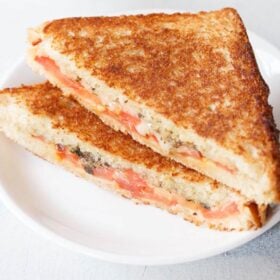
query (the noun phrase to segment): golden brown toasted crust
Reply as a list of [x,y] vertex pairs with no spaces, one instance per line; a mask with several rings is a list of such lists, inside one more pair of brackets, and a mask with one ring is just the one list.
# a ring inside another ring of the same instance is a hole
[[193,14],[156,14],[114,17],[71,18],[52,21],[43,27],[44,38],[53,38],[52,47],[75,61],[78,66],[87,70],[93,75],[106,82],[109,86],[120,89],[132,100],[143,103],[172,121],[178,126],[192,129],[201,136],[213,139],[218,143],[237,154],[244,156],[249,160],[254,161],[249,151],[251,146],[259,152],[258,160],[264,162],[272,182],[271,187],[279,190],[280,168],[280,156],[277,131],[272,114],[272,109],[267,102],[269,90],[261,76],[242,20],[234,9],[227,8],[216,12]]
[[[24,98],[22,98],[31,112],[36,115],[46,116],[52,118],[52,123],[55,128],[62,128],[75,133],[80,139],[89,143],[112,154],[119,156],[129,161],[140,164],[144,164],[148,169],[152,168],[160,172],[168,172],[174,175],[179,174],[183,174],[186,179],[190,181],[205,182],[203,181],[211,182],[214,189],[218,183],[213,180],[207,178],[199,173],[169,159],[161,156],[148,148],[134,141],[131,137],[115,131],[102,123],[96,116],[85,109],[73,99],[68,97],[64,97],[59,89],[54,87],[48,82],[44,84],[39,84],[32,86],[23,86],[20,88],[13,88],[1,90],[0,94],[5,94],[24,95]],[[32,90],[32,94],[25,93]]]

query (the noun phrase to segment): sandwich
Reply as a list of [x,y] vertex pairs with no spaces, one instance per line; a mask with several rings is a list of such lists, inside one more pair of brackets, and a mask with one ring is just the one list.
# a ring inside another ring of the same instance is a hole
[[279,202],[280,155],[277,130],[274,121],[271,108],[268,103],[269,90],[260,73],[242,20],[234,9],[227,8],[218,11],[190,14],[186,13],[137,15],[130,16],[108,17],[71,18],[50,21],[30,30],[29,35],[28,62],[34,71],[41,73],[53,84],[61,89],[66,96],[71,96],[115,130],[131,135],[133,139],[161,154],[214,179],[228,186],[260,204]]
[[266,204],[258,204],[226,186],[182,165],[162,156],[148,148],[136,142],[129,136],[114,130],[107,126],[96,116],[87,110],[71,97],[63,96],[60,90],[47,83],[0,90],[0,129],[8,137],[36,155],[50,162],[63,167],[76,175],[113,191],[138,203],[153,205],[179,215],[186,220],[198,225],[203,225],[220,230],[245,230],[258,228],[266,221]]

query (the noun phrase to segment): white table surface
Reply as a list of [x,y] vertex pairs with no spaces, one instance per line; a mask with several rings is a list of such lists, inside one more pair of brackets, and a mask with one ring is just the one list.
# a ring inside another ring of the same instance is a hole
[[[75,279],[83,280],[90,279],[127,279],[131,280],[146,279],[189,279],[232,279],[265,279],[276,280],[280,279],[280,224],[262,236],[242,247],[221,255],[192,263],[169,266],[151,267],[121,265],[103,262],[64,249],[44,239],[19,222],[0,202],[0,280],[31,279],[44,279],[48,280]],[[0,34],[1,38],[0,51],[0,79],[10,66],[24,53],[26,33],[26,28],[37,24],[47,19],[58,17],[104,14],[128,10],[147,9],[182,9],[195,11],[202,10],[214,9],[226,6],[231,6],[238,9],[247,27],[280,48],[280,0],[237,0],[233,1],[225,0],[140,0],[136,1],[132,0],[104,0],[100,1],[88,0],[55,0],[40,1],[32,0],[0,0]]]

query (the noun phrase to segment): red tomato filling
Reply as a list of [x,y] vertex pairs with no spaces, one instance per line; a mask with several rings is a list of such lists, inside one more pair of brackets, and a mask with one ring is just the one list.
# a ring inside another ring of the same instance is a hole
[[[167,206],[174,206],[180,202],[176,199],[176,195],[171,198],[162,194],[156,193],[154,189],[150,187],[144,179],[137,173],[130,169],[119,170],[109,167],[97,167],[92,170],[92,175],[109,181],[113,181],[117,183],[119,188],[129,191],[133,198],[146,199],[159,202]],[[196,205],[196,208],[201,210],[202,214],[205,218],[212,219],[222,219],[230,216],[235,214],[239,212],[237,204],[234,202],[232,202],[216,209],[207,209],[200,205]],[[81,166],[79,157],[75,154],[71,153],[67,148],[61,145],[57,145],[57,153],[60,159],[64,160],[68,160],[76,166]]]
[[[134,198],[147,199],[159,202],[167,206],[174,206],[178,204],[182,201],[182,198],[176,199],[176,195],[170,197],[163,194],[159,194],[155,192],[139,174],[130,169],[119,170],[114,168],[108,167],[97,167],[92,169],[92,175],[109,181],[113,181],[117,183],[120,188],[129,191]],[[237,204],[234,202],[229,203],[218,208],[212,209],[206,209],[201,205],[197,205],[189,201],[185,201],[185,203],[192,203],[191,207],[201,211],[203,216],[208,219],[222,219],[233,215],[239,212]],[[57,156],[59,160],[66,160],[72,164],[76,167],[83,168],[80,157],[65,146],[60,144],[56,144],[55,147]],[[39,141],[47,142],[43,136],[37,136],[33,135],[31,136]]]
[[234,202],[232,202],[228,204],[221,207],[222,208],[214,209],[207,209],[203,208],[202,211],[203,215],[205,218],[214,219],[220,219],[236,214],[234,213],[238,213],[238,207],[236,203]]
[[201,159],[202,157],[201,153],[197,150],[195,148],[184,146],[182,146],[177,149],[177,153],[181,154],[180,155],[192,157],[196,159]]
[[232,175],[236,174],[237,170],[237,168],[233,166],[229,166],[225,164],[215,161],[213,161],[217,166],[232,174]]

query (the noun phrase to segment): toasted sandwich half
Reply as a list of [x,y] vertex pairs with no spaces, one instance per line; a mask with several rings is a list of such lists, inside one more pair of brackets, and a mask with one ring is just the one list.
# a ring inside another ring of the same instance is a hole
[[65,95],[71,95],[82,105],[99,116],[103,122],[115,129],[131,135],[135,140],[159,153],[211,177],[231,187],[259,203],[269,203],[279,201],[280,158],[278,136],[268,99],[269,90],[260,73],[243,23],[235,10],[227,8],[219,11],[195,14],[158,14],[112,17],[72,18],[51,21],[31,30],[29,36],[28,62],[34,70],[46,76],[50,82],[62,89]]
[[96,116],[85,109],[73,99],[62,95],[59,89],[53,87],[48,83],[31,86],[24,86],[20,88],[7,89],[0,91],[0,129],[10,138],[30,151],[48,161],[61,166],[79,176],[115,191],[125,197],[130,198],[137,202],[154,205],[175,214],[179,214],[185,219],[198,225],[203,224],[219,230],[245,230],[259,228],[265,222],[266,206],[257,204],[223,185],[154,152],[148,148],[134,141],[131,137],[115,131],[101,122]]

